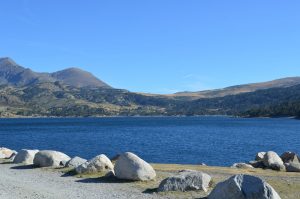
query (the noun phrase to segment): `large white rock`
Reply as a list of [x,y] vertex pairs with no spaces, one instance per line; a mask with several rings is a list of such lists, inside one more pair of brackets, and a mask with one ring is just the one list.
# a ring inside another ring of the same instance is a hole
[[211,180],[211,176],[205,173],[197,171],[190,170],[186,170],[179,173],[178,175],[167,178],[162,181],[159,186],[158,190],[159,192],[174,191],[181,191],[202,190],[206,192],[209,187]]
[[17,164],[22,164],[29,165],[33,164],[33,160],[37,152],[38,154],[39,150],[32,150],[22,149],[22,150],[18,152],[18,153],[15,157],[13,162]]
[[264,155],[264,157],[263,162],[266,167],[274,170],[285,170],[285,168],[284,164],[282,160],[278,155],[276,152],[270,151],[268,152]]
[[1,147],[0,150],[0,159],[6,159],[11,158],[14,154],[18,153],[16,151],[3,147]]
[[66,163],[66,167],[76,168],[77,167],[86,162],[87,162],[87,160],[79,157],[77,156],[75,156]]
[[62,161],[69,161],[71,158],[67,155],[61,152],[49,150],[42,150],[44,151],[39,151],[35,156],[33,161],[35,166],[42,167],[58,167],[60,166]]
[[101,154],[86,162],[82,164],[77,167],[76,166],[76,171],[78,174],[89,173],[95,173],[103,171],[110,171],[114,169],[114,167],[112,163],[108,157],[103,154]]
[[149,164],[134,154],[129,152],[127,152],[123,154],[117,159],[115,166],[115,174],[117,178],[121,179],[139,181],[145,181],[154,179],[156,177],[156,173],[150,164]]
[[276,191],[269,184],[263,180],[257,177],[248,175],[244,175],[240,174],[241,175],[236,175],[231,177],[227,180],[223,182],[218,183],[208,197],[208,199],[280,199],[280,197]]

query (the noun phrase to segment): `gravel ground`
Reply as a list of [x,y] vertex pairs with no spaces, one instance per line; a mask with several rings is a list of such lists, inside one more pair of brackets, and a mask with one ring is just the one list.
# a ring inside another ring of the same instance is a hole
[[282,199],[300,199],[300,173],[294,173],[278,172],[270,170],[254,169],[241,170],[223,167],[211,167],[192,165],[152,164],[157,172],[157,177],[155,181],[143,182],[125,182],[106,179],[108,178],[80,178],[72,176],[67,176],[60,170],[40,168],[34,168],[30,167],[4,163],[0,163],[0,199],[89,199],[109,199],[113,198],[128,199],[150,199],[169,198],[184,199],[191,198],[204,199],[209,194],[202,191],[180,192],[172,192],[160,194],[155,193],[155,188],[157,188],[161,180],[176,173],[180,170],[185,169],[190,169],[202,171],[207,173],[213,177],[213,186],[208,190],[211,191],[217,183],[226,179],[233,175],[241,173],[258,176],[266,180],[278,192]]
[[104,199],[112,198],[129,199],[133,198],[140,199],[160,198],[160,196],[153,194],[145,194],[140,190],[132,186],[128,183],[104,182],[93,180],[82,179],[70,176],[66,177],[62,177],[62,172],[37,168],[34,169],[29,167],[19,166],[12,164],[0,164],[0,199],[76,199],[80,198],[85,199]]

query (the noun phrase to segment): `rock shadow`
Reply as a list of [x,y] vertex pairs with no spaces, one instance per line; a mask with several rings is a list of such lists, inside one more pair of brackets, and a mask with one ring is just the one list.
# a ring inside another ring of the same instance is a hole
[[11,161],[3,161],[5,162],[1,162],[0,164],[13,164],[13,162]]
[[102,176],[104,177],[92,178],[86,178],[78,180],[75,182],[84,183],[131,183],[135,181],[122,180],[115,178],[117,177],[109,176]]
[[37,168],[33,165],[20,165],[18,166],[14,166],[9,169],[13,169],[22,170],[29,169],[33,169]]
[[147,194],[151,194],[156,193],[158,192],[158,188],[149,188],[145,190],[141,193]]
[[60,176],[62,177],[71,177],[76,175],[77,174],[75,170],[75,169],[68,171],[64,173],[62,173],[64,174]]

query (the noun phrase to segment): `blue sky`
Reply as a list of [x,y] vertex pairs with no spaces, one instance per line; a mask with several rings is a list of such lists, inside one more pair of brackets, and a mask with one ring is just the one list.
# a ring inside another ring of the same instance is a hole
[[133,91],[159,93],[169,93],[188,90],[193,91],[224,87],[237,84],[256,82],[291,76],[300,76],[300,1],[296,0],[283,1],[279,0],[225,0],[154,0],[148,1],[134,0],[113,0],[109,1],[93,0],[53,0],[49,1],[31,0],[11,0],[0,2],[0,28],[0,57],[10,56],[19,64],[37,71],[51,72],[74,66],[91,72],[101,79],[114,87],[127,89]]

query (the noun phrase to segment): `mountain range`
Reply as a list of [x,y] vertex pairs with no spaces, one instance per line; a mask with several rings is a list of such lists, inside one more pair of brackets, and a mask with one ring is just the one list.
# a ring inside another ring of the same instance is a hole
[[74,116],[97,116],[168,115],[228,115],[253,117],[288,116],[300,116],[300,77],[292,77],[275,80],[267,82],[232,86],[227,88],[195,92],[184,92],[165,95],[136,93],[121,89],[114,88],[99,79],[90,73],[77,68],[70,68],[60,71],[52,73],[41,73],[35,72],[28,68],[23,67],[16,63],[11,58],[0,58],[0,117],[15,117]]
[[110,86],[105,83],[94,76],[90,73],[82,70],[78,68],[70,68],[60,71],[52,73],[41,73],[35,72],[28,68],[24,68],[16,63],[10,58],[6,57],[7,58],[0,58],[0,85],[23,86],[28,86],[33,85],[38,83],[53,82],[59,81],[64,84],[77,87],[104,88],[110,88]]

